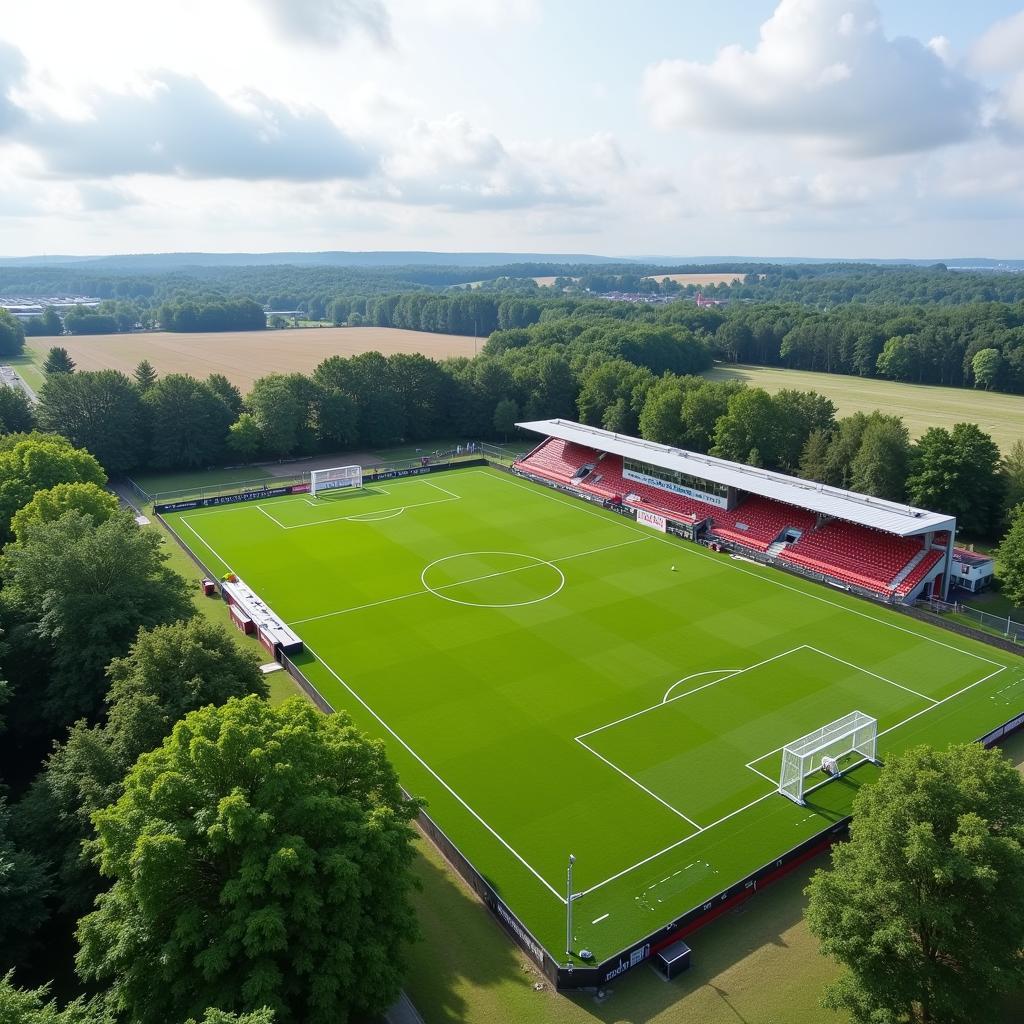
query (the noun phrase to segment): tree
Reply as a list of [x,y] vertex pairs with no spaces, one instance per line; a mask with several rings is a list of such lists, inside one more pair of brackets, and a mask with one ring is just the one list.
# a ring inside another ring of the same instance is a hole
[[1024,504],[1020,504],[1011,509],[1009,516],[1010,525],[999,546],[997,552],[1000,585],[1003,593],[1017,607],[1024,606]]
[[1003,516],[1003,498],[1005,480],[1000,470],[1000,452],[994,441],[975,424],[959,423],[949,431],[944,428],[930,427],[918,441],[914,455],[915,469],[906,482],[909,501],[919,506],[955,515],[961,531],[978,536],[993,536]]
[[32,430],[35,424],[35,414],[32,406],[25,392],[20,388],[5,387],[0,387],[0,434],[11,433],[24,433]]
[[197,1022],[195,1018],[191,1018],[184,1024],[274,1024],[275,1016],[269,1008],[264,1007],[250,1013],[233,1014],[212,1008],[207,1010],[201,1021]]
[[209,375],[206,381],[207,386],[217,395],[218,395],[231,411],[235,419],[240,415],[244,407],[242,397],[238,388],[223,374],[215,373]]
[[519,408],[515,400],[510,398],[504,398],[496,404],[493,420],[494,430],[507,441],[509,435],[514,429],[519,416]]
[[824,430],[814,430],[809,434],[802,450],[799,468],[799,474],[801,478],[821,482],[825,482],[827,474],[827,462],[831,439],[831,434]]
[[5,309],[0,309],[0,356],[17,356],[23,352],[25,335],[24,329],[20,321]]
[[1007,509],[1013,509],[1024,501],[1024,438],[1018,438],[1013,443],[1003,460],[1002,469],[1006,485],[1005,502]]
[[14,444],[0,451],[0,539],[10,538],[10,522],[18,510],[31,501],[36,491],[53,487],[58,484],[78,482],[95,484],[102,487],[106,482],[106,476],[96,459],[88,452],[74,447],[63,437],[41,434],[22,438],[12,438]]
[[920,746],[889,759],[875,784],[861,788],[855,798],[850,841],[833,847],[831,870],[817,870],[808,888],[807,922],[826,953],[844,965],[844,973],[826,994],[826,1006],[847,1011],[858,1024],[953,1024],[977,1019],[1004,993],[1018,989],[1024,978],[1024,781],[1001,752],[970,743],[940,751]]
[[262,431],[254,415],[244,411],[229,429],[226,444],[229,450],[235,454],[244,462],[250,462],[262,448],[264,443]]
[[872,414],[862,436],[860,446],[851,466],[851,486],[853,490],[894,501],[902,501],[905,492],[910,453],[909,432],[899,416],[886,416],[876,412]]
[[51,488],[37,490],[31,501],[16,512],[10,525],[17,541],[21,542],[26,538],[29,528],[39,523],[53,522],[69,511],[75,511],[89,516],[94,525],[98,525],[111,517],[119,509],[119,502],[115,495],[92,482],[60,483]]
[[209,466],[221,458],[233,416],[225,402],[207,385],[188,375],[169,374],[151,386],[144,394],[142,400],[148,415],[152,464],[160,468],[191,468]]
[[[3,606],[16,625],[11,631],[12,651],[22,657],[43,658],[46,670],[38,692],[31,697],[37,713],[57,729],[98,710],[104,689],[104,669],[113,658],[125,653],[141,626],[148,627],[193,616],[194,612],[185,581],[166,566],[160,534],[140,528],[129,511],[119,511],[98,526],[82,512],[69,511],[53,522],[40,522],[28,527],[20,544],[7,546],[0,567]],[[14,653],[6,662],[14,664]]]
[[667,374],[653,382],[647,393],[640,415],[638,424],[641,437],[659,443],[679,447],[683,445],[686,432],[682,418],[683,405],[687,392],[686,379],[671,374]]
[[978,351],[973,357],[971,366],[976,386],[980,386],[987,390],[992,390],[1000,380],[1004,366],[1004,360],[998,348],[985,348]]
[[42,370],[47,374],[70,373],[74,371],[76,365],[65,347],[55,346],[50,348]]
[[[15,986],[12,971],[0,978],[0,1020],[6,1024],[116,1024],[115,1017],[107,1010],[101,997],[95,997],[89,1000],[78,998],[61,1009],[55,1001],[49,999],[49,985],[34,989],[22,989]],[[264,1024],[264,1021],[254,1021],[250,1024]]]
[[260,432],[264,444],[268,451],[280,458],[293,453],[299,445],[301,434],[307,425],[306,411],[285,376],[280,374],[271,374],[257,380],[247,399],[247,403]]
[[[4,800],[0,796],[0,907],[3,911],[0,915],[0,962],[6,965],[23,959],[32,935],[48,916],[46,901],[50,893],[51,885],[43,862],[29,852],[19,848],[10,835],[10,813]],[[5,1020],[2,1011],[2,996],[0,996],[0,1021]]]
[[59,314],[51,307],[46,307],[40,316],[32,317],[23,324],[26,336],[39,336],[44,337],[61,335],[63,331],[63,325]]
[[41,389],[38,416],[43,427],[68,437],[74,444],[89,449],[111,475],[120,474],[137,465],[142,452],[140,395],[134,385],[124,374],[114,370],[101,370],[49,376]]
[[414,801],[405,801],[382,744],[362,736],[345,713],[325,716],[297,697],[275,710],[257,696],[189,713],[159,749],[142,756],[127,777],[121,799],[93,816],[98,837],[92,848],[102,873],[114,881],[93,912],[80,922],[78,966],[83,978],[110,982],[113,1004],[140,1024],[156,1024],[198,1015],[210,1005],[237,1012],[267,1005],[281,1022],[342,1023],[355,1013],[375,1014],[390,1004],[400,988],[407,944],[417,929],[410,902]]
[[761,388],[749,388],[736,394],[729,400],[727,413],[718,420],[715,432],[715,441],[711,454],[738,462],[749,462],[751,451],[758,450],[758,465],[762,464],[770,468],[777,466],[777,460],[780,447],[780,425],[776,408],[770,395]]
[[57,746],[19,807],[20,829],[30,848],[49,863],[58,880],[63,910],[77,917],[89,911],[100,888],[95,869],[81,857],[82,843],[93,837],[91,815],[121,797],[124,777],[140,755],[156,748],[187,713],[208,705],[223,705],[228,699],[253,694],[266,698],[269,691],[255,654],[238,646],[224,628],[199,618],[141,630],[126,655],[108,665],[107,719],[104,724],[90,727],[84,720],[74,724],[65,743]]
[[133,373],[133,378],[140,394],[144,395],[152,387],[156,384],[158,378],[155,369],[147,359],[142,359],[137,365]]

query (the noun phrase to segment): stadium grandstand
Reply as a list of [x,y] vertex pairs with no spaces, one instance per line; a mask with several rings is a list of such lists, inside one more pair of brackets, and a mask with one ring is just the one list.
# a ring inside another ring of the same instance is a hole
[[956,524],[953,517],[572,422],[556,419],[519,423],[518,427],[544,436],[542,442],[515,463],[514,470],[524,476],[633,515],[652,526],[889,603],[909,603],[921,597],[948,597]]

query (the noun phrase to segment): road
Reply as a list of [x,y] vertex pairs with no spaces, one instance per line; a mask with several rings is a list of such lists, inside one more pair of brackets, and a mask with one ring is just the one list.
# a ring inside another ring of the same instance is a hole
[[6,365],[0,365],[0,385],[4,385],[15,389],[22,389],[32,403],[36,404],[38,400],[36,395],[32,388],[17,374],[13,367]]

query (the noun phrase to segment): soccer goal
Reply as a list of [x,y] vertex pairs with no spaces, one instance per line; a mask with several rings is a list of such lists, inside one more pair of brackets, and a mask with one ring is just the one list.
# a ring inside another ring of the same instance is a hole
[[310,492],[315,497],[322,492],[353,488],[362,488],[363,484],[362,467],[358,465],[345,466],[311,471],[310,480]]
[[786,745],[783,749],[779,793],[802,805],[808,786],[808,778],[818,772],[823,772],[826,777],[835,777],[861,763],[877,760],[877,720],[857,710]]

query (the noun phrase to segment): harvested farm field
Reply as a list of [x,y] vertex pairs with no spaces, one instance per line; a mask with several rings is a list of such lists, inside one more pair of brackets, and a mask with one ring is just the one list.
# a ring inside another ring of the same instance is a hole
[[993,438],[1005,454],[1024,431],[1024,396],[1005,393],[929,385],[922,385],[836,374],[737,364],[718,364],[704,375],[714,380],[738,380],[752,387],[760,387],[771,393],[787,388],[817,392],[832,400],[840,417],[859,411],[869,413],[877,409],[902,416],[913,440],[931,426],[950,428],[958,422],[976,423]]
[[735,272],[727,273],[695,273],[661,274],[649,275],[647,279],[651,279],[660,282],[671,280],[682,286],[690,285],[703,286],[708,286],[731,283],[742,280],[743,275]]
[[139,361],[147,358],[159,374],[186,373],[202,379],[212,373],[222,373],[245,392],[258,377],[274,372],[310,372],[324,359],[332,355],[350,356],[369,351],[379,351],[387,355],[398,353],[418,353],[438,359],[459,355],[471,356],[483,339],[476,341],[471,337],[375,327],[331,327],[235,332],[189,333],[158,332],[28,339],[27,347],[40,364],[51,346],[57,343],[67,349],[79,370],[115,369],[130,374]]

